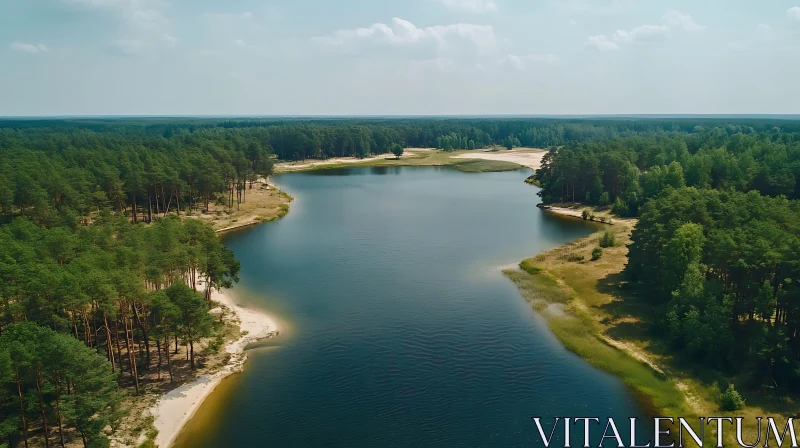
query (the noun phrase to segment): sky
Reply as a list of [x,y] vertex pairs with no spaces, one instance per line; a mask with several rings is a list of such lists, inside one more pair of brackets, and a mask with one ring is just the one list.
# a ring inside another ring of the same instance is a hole
[[0,116],[101,115],[422,115],[569,114],[765,114],[800,113],[800,0],[217,0],[0,0]]

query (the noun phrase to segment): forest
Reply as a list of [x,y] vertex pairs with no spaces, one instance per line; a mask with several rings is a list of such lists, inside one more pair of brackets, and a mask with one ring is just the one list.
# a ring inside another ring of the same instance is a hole
[[793,125],[757,130],[747,126],[729,125],[696,129],[690,133],[669,133],[664,135],[620,137],[606,140],[574,142],[550,150],[536,174],[544,203],[575,202],[609,206],[618,215],[638,217],[624,273],[628,281],[646,297],[658,325],[651,330],[693,361],[727,374],[744,376],[752,388],[800,392],[800,208],[800,134]]
[[[209,315],[211,289],[229,287],[238,280],[239,264],[208,224],[194,218],[212,202],[233,208],[244,201],[255,180],[271,175],[275,161],[383,154],[399,147],[436,147],[447,151],[491,146],[551,148],[536,176],[545,202],[575,201],[612,206],[618,214],[640,217],[626,271],[631,281],[656,291],[652,305],[663,315],[661,332],[683,350],[720,369],[744,369],[759,373],[752,381],[796,389],[800,387],[800,321],[798,248],[800,149],[800,123],[774,119],[654,119],[426,118],[257,119],[253,118],[79,118],[70,119],[0,119],[0,446],[63,446],[75,439],[90,447],[109,446],[108,427],[114,428],[123,412],[121,399],[141,393],[147,373],[172,379],[177,346],[187,347],[189,366],[195,367],[194,344],[209,336],[218,322]],[[747,365],[733,361],[744,350]]]

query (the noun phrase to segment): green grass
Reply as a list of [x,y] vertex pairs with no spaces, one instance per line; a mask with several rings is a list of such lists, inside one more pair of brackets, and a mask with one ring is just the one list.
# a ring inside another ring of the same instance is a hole
[[512,162],[475,159],[474,160],[466,159],[466,161],[454,163],[453,166],[460,171],[473,173],[474,172],[492,172],[513,171],[521,168],[521,166]]
[[[546,320],[551,330],[566,348],[584,359],[595,367],[618,376],[629,386],[644,397],[648,397],[652,406],[664,415],[685,415],[682,395],[671,382],[647,365],[624,352],[608,345],[599,336],[602,330],[598,322],[587,313],[572,289],[561,283],[549,272],[536,265],[529,259],[520,263],[521,270],[507,270],[503,272],[518,286],[521,293]],[[564,315],[541,312],[551,304],[563,305]]]

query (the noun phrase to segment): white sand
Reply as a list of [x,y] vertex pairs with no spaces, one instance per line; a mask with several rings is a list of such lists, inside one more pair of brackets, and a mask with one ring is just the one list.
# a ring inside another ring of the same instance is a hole
[[574,217],[583,219],[582,212],[583,214],[583,210],[578,210],[569,208],[553,206],[543,206],[540,208],[560,215]]
[[474,150],[454,156],[452,158],[467,159],[479,159],[512,162],[535,170],[541,167],[542,159],[548,151],[539,149],[529,149],[515,149],[510,151],[505,149],[495,152],[491,152],[478,150]]
[[155,442],[159,447],[167,448],[172,444],[182,428],[188,422],[205,399],[225,377],[242,370],[247,357],[244,348],[249,344],[258,340],[270,337],[277,333],[278,327],[274,319],[262,312],[245,308],[235,303],[227,291],[212,292],[212,300],[220,303],[231,309],[241,322],[242,337],[226,346],[226,350],[232,355],[227,365],[221,370],[213,374],[202,375],[194,381],[183,385],[161,396],[150,411],[155,417],[155,427],[159,431]]
[[[319,166],[335,164],[364,163],[378,160],[391,159],[395,158],[390,154],[383,154],[372,157],[361,158],[351,157],[331,158],[323,160],[315,160],[308,162],[291,162],[277,163],[275,166],[275,172],[278,173],[304,170]],[[402,157],[412,157],[417,155],[426,151],[431,151],[430,149],[416,148],[406,148]]]

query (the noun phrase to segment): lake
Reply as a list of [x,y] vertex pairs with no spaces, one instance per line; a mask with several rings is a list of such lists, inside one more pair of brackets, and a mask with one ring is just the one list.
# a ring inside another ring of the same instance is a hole
[[[616,378],[599,371],[563,348],[500,269],[595,231],[593,224],[553,216],[536,208],[538,188],[523,183],[530,170],[476,174],[435,167],[383,167],[342,169],[274,176],[274,182],[296,198],[286,218],[227,236],[224,241],[242,263],[241,283],[233,290],[238,300],[276,315],[282,324],[282,335],[250,351],[245,372],[224,382],[199,411],[176,443],[177,447],[497,447],[542,446],[532,416],[613,417],[621,419],[645,416],[633,394]],[[573,428],[573,445],[582,445],[581,428]],[[619,430],[627,441],[627,427]]]

